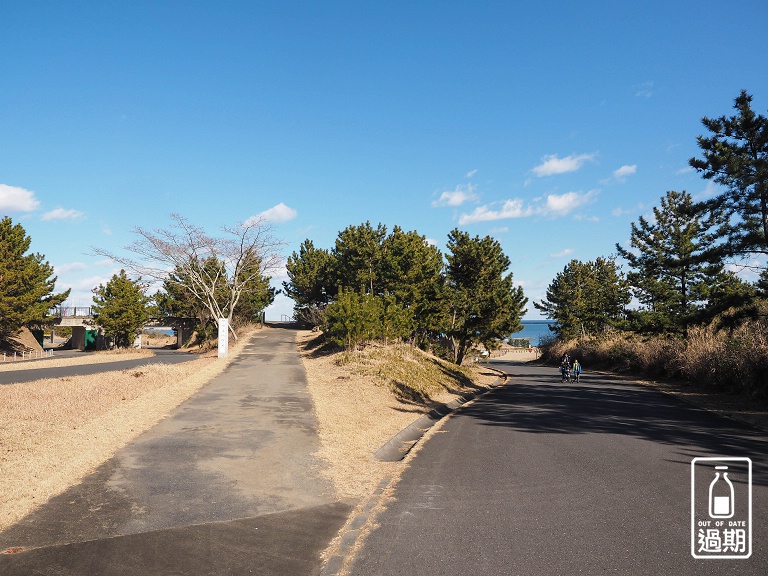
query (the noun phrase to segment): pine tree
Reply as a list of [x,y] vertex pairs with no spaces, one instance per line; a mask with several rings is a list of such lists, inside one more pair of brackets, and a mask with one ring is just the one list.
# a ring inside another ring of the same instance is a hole
[[460,364],[471,346],[482,343],[491,348],[495,340],[502,339],[523,328],[520,323],[527,301],[520,286],[514,287],[512,273],[505,274],[511,262],[497,241],[489,236],[481,239],[477,235],[473,238],[467,233],[455,229],[449,234],[446,276],[446,301],[449,313],[444,331],[452,341],[454,363]]
[[627,250],[616,244],[617,251],[629,264],[632,269],[627,278],[643,308],[634,314],[639,330],[658,333],[671,331],[685,333],[690,324],[699,321],[717,283],[730,281],[723,273],[723,245],[719,240],[722,234],[722,221],[706,219],[695,209],[690,193],[670,191],[661,200],[661,206],[653,208],[654,220],[653,224],[641,216],[637,224],[631,223],[631,250]]
[[725,245],[731,255],[743,255],[753,252],[768,253],[768,118],[755,114],[751,107],[752,96],[742,90],[733,107],[739,112],[732,117],[703,118],[702,123],[710,132],[710,137],[700,136],[696,140],[703,153],[703,159],[691,158],[689,164],[702,173],[704,178],[713,180],[725,187],[725,191],[704,202],[702,206],[729,219],[727,230],[729,240]]
[[45,322],[49,319],[49,313],[52,308],[64,302],[69,295],[70,291],[54,294],[56,279],[52,266],[38,253],[27,254],[31,243],[31,239],[20,224],[14,225],[9,217],[4,217],[0,222],[0,338],[4,339],[16,332],[22,327]]
[[545,300],[534,303],[534,307],[543,312],[547,317],[555,321],[553,331],[566,340],[581,334],[597,334],[609,328],[623,327],[626,306],[631,300],[628,283],[613,259],[598,258],[594,261],[584,262],[574,259],[556,276],[547,288]]
[[382,265],[383,261],[382,244],[387,234],[386,226],[380,223],[374,229],[369,221],[359,226],[349,226],[338,234],[332,254],[333,265],[332,270],[333,283],[338,287],[360,291],[369,294],[383,294],[382,275]]
[[94,289],[94,305],[92,309],[96,323],[104,329],[105,336],[111,339],[116,347],[122,348],[131,346],[135,338],[150,318],[149,305],[152,299],[145,295],[146,286],[141,283],[141,279],[131,280],[126,274],[125,270],[121,270],[119,274],[114,274],[109,282]]
[[306,323],[314,327],[323,324],[323,312],[335,292],[332,285],[331,276],[331,256],[327,250],[316,248],[311,240],[307,239],[301,245],[298,253],[294,251],[291,256],[287,259],[286,268],[289,280],[283,283],[283,290],[286,295],[294,300],[294,316],[296,320]]

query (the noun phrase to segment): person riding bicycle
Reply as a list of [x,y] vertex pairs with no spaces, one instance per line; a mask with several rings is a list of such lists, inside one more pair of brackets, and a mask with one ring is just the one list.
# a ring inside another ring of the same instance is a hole
[[582,371],[582,368],[578,360],[579,359],[575,359],[572,368],[572,372],[575,377],[575,380],[578,384],[580,380],[580,375]]

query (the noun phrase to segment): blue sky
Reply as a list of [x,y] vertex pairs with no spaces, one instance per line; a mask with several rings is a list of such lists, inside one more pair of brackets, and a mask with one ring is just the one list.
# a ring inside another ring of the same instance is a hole
[[[650,2],[581,1],[501,2],[232,2],[41,2],[4,1],[0,21],[0,212],[25,226],[34,251],[43,253],[57,271],[59,289],[73,288],[69,305],[90,305],[91,288],[107,281],[117,268],[90,252],[93,245],[117,252],[133,240],[132,227],[166,227],[172,211],[211,231],[261,214],[269,216],[288,256],[306,237],[329,249],[340,229],[367,221],[417,230],[443,248],[453,227],[498,238],[512,262],[511,270],[530,300],[540,300],[552,279],[573,258],[588,260],[614,253],[614,244],[628,242],[631,222],[652,209],[667,190],[686,190],[696,197],[712,193],[712,187],[686,164],[698,152],[695,137],[702,133],[701,117],[731,114],[734,97],[746,88],[758,113],[768,112],[768,74],[765,45],[768,5],[762,0]],[[268,319],[291,313],[291,303],[282,296],[268,313]],[[539,318],[530,302],[527,318]]]

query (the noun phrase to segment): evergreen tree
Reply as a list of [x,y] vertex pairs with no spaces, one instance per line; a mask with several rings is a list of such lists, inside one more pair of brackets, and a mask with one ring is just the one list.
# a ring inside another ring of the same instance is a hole
[[711,118],[704,117],[701,122],[710,132],[710,137],[700,136],[696,140],[703,153],[703,159],[691,158],[689,164],[702,173],[704,178],[713,180],[725,187],[725,191],[704,202],[703,206],[713,212],[729,218],[727,248],[732,255],[742,255],[752,252],[768,253],[768,118],[755,114],[751,107],[752,97],[743,90],[735,100],[736,116]]
[[126,275],[125,270],[121,270],[119,274],[115,274],[106,285],[101,285],[93,290],[94,294],[94,302],[93,311],[96,322],[103,328],[106,336],[111,339],[116,347],[121,348],[131,346],[135,338],[150,318],[149,306],[152,299],[145,295],[146,286],[141,283],[141,279],[132,280]]
[[386,226],[380,223],[374,229],[369,221],[359,226],[349,226],[338,234],[332,254],[332,280],[335,286],[363,292],[367,294],[384,294],[382,267],[383,263],[382,244],[387,234]]
[[327,307],[323,329],[326,336],[337,345],[352,349],[367,341],[377,338],[381,333],[381,324],[383,313],[383,302],[381,298],[368,294],[358,294],[351,290],[343,289],[338,294],[336,300]]
[[307,239],[301,245],[298,253],[294,252],[287,260],[286,267],[289,281],[283,283],[283,290],[286,295],[294,300],[294,316],[296,320],[315,326],[321,325],[323,321],[322,315],[325,308],[331,300],[334,292],[331,279],[331,256],[327,250],[316,248],[311,240]]
[[10,217],[4,217],[0,222],[0,338],[6,338],[25,326],[46,322],[51,309],[65,301],[71,291],[54,294],[56,280],[52,266],[39,253],[27,254],[31,243],[31,239],[20,224],[14,225]]
[[444,279],[443,271],[444,265],[442,254],[438,248],[428,243],[426,238],[415,231],[405,232],[396,225],[382,243],[383,262],[381,267],[382,275],[382,287],[385,293],[394,297],[399,306],[409,314],[412,327],[419,341],[423,341],[429,333],[433,332],[443,324],[440,314],[441,310],[441,296]]
[[755,284],[756,292],[759,298],[768,299],[768,269],[764,269],[761,273],[758,279]]
[[521,287],[514,287],[511,273],[504,276],[511,263],[497,241],[488,236],[482,239],[477,236],[473,238],[467,233],[455,229],[449,234],[446,276],[446,299],[449,315],[445,330],[452,342],[453,360],[460,365],[471,346],[482,343],[492,348],[494,342],[522,329],[520,322],[527,302]]
[[632,269],[627,278],[643,308],[634,314],[639,329],[656,333],[672,331],[684,333],[692,322],[698,322],[717,282],[730,282],[730,278],[723,276],[723,249],[718,240],[721,235],[721,222],[706,220],[695,210],[691,196],[686,192],[669,191],[661,200],[661,206],[653,208],[654,218],[653,224],[641,216],[637,224],[632,223],[631,236],[631,251],[616,245],[619,255],[626,259]]
[[270,278],[262,273],[262,267],[259,257],[254,255],[249,255],[247,260],[240,269],[241,280],[247,284],[235,306],[233,318],[237,321],[253,322],[258,320],[265,308],[274,302],[276,291],[270,284]]
[[584,262],[573,259],[553,280],[546,290],[546,299],[540,302],[534,302],[534,306],[550,319],[555,320],[555,324],[551,329],[564,339],[572,338],[579,334],[597,334],[608,328],[615,328],[623,325],[625,315],[624,311],[631,298],[628,283],[613,259],[598,258],[594,261]]

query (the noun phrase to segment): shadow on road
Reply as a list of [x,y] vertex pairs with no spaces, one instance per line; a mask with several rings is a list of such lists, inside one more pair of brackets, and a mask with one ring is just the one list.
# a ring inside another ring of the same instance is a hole
[[768,471],[763,463],[768,462],[768,440],[763,432],[742,423],[723,418],[663,393],[629,384],[619,377],[590,375],[578,383],[561,383],[553,368],[516,367],[507,385],[490,393],[474,404],[464,409],[463,413],[479,420],[489,426],[504,426],[528,433],[555,434],[604,434],[627,435],[680,447],[681,461],[689,462],[694,456],[747,456],[753,459],[754,482],[768,485]]

